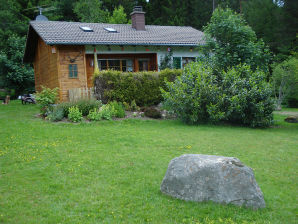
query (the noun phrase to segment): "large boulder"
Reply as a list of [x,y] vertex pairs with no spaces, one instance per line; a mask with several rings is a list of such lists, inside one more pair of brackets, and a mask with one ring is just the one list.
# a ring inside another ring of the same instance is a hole
[[163,193],[182,200],[202,202],[203,201],[211,201],[224,204],[231,204],[248,207],[256,209],[265,207],[265,202],[261,190],[256,182],[254,175],[253,170],[241,163],[239,159],[231,157],[216,156],[212,155],[187,154],[173,159],[170,163],[161,185],[161,190]]

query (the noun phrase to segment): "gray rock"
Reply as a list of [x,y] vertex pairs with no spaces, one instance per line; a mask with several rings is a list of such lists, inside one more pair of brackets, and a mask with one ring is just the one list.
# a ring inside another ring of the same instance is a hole
[[292,116],[288,116],[285,120],[286,122],[291,123],[298,123],[298,117]]
[[255,180],[253,170],[241,163],[239,159],[231,157],[226,157],[210,155],[191,154],[187,154],[173,159],[170,163],[161,185],[161,190],[163,193],[182,200],[202,202],[203,201],[211,201],[224,204],[231,204],[248,207],[255,209],[266,207],[262,192]]

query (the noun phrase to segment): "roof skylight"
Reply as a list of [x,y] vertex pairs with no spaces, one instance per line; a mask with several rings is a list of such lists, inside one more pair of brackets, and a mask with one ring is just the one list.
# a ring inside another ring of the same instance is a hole
[[93,29],[89,27],[85,26],[80,26],[81,29],[85,32],[93,32]]
[[118,30],[113,29],[115,28],[105,27],[104,29],[109,32],[114,33],[118,32],[116,31]]

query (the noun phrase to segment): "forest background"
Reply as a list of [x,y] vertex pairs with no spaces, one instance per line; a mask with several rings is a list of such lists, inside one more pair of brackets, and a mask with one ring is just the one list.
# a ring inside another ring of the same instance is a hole
[[32,65],[23,64],[22,61],[29,21],[34,19],[39,13],[38,6],[43,8],[42,12],[49,20],[112,23],[130,23],[130,14],[135,5],[140,5],[146,13],[146,25],[152,25],[192,26],[197,29],[202,30],[208,23],[212,15],[213,10],[218,7],[228,7],[238,13],[241,13],[247,22],[257,34],[258,38],[262,38],[272,53],[272,64],[281,62],[297,52],[298,8],[298,0],[148,0],[141,0],[137,1],[133,0],[0,0],[0,89],[9,89],[11,95],[15,95],[27,92],[34,91],[34,75]]

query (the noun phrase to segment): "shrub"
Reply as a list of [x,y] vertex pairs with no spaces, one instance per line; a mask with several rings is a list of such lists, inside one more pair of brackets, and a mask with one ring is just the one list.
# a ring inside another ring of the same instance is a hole
[[108,104],[112,107],[113,107],[114,114],[112,115],[115,117],[119,118],[123,118],[125,117],[125,113],[124,106],[123,107],[122,103],[114,101],[113,101]]
[[247,125],[253,127],[262,127],[269,126],[272,122],[273,102],[271,98],[272,90],[269,84],[266,82],[264,73],[260,71],[253,72],[248,65],[240,65],[221,74],[219,78],[215,75],[210,67],[199,62],[187,66],[182,76],[177,78],[174,83],[168,82],[167,84],[169,91],[162,90],[163,96],[165,100],[164,104],[167,109],[175,112],[180,119],[187,123],[213,122],[226,121],[239,124]]
[[103,105],[100,109],[101,118],[107,120],[111,120],[113,117],[115,113],[115,111],[114,109],[111,105],[107,104],[105,105]]
[[36,101],[40,106],[40,111],[42,115],[46,115],[46,114],[48,110],[51,105],[55,104],[58,98],[58,88],[51,89],[46,87],[42,86],[42,91],[38,92],[37,91],[36,97]]
[[138,106],[151,105],[155,105],[161,102],[162,98],[160,90],[160,87],[166,88],[164,80],[173,81],[177,76],[181,75],[182,71],[180,70],[174,70],[166,69],[160,72],[152,72],[124,73],[120,71],[108,70],[102,71],[94,77],[94,84],[96,87],[96,95],[105,103],[112,101],[123,102],[131,103],[134,99]]
[[161,118],[161,112],[155,108],[153,107],[149,107],[145,109],[144,114],[146,116],[152,118],[157,119]]
[[90,110],[88,115],[87,118],[91,121],[98,121],[102,120],[102,115],[98,109],[95,108]]
[[101,101],[90,99],[91,100],[84,99],[82,100],[75,101],[69,102],[65,102],[58,105],[58,107],[64,108],[63,109],[65,118],[66,117],[68,117],[69,109],[71,107],[77,106],[82,113],[83,116],[87,116],[88,115],[90,110],[94,109],[98,109],[102,104]]
[[73,106],[69,108],[68,119],[73,122],[80,122],[82,119],[82,113],[77,106]]
[[273,85],[275,89],[276,98],[276,102],[278,109],[281,109],[281,104],[287,102],[289,106],[297,106],[298,102],[298,60],[296,57],[292,57],[274,67],[273,71],[272,80]]
[[49,115],[47,117],[49,120],[54,122],[61,121],[64,117],[64,112],[63,108],[59,107],[55,107],[50,113],[49,111]]

